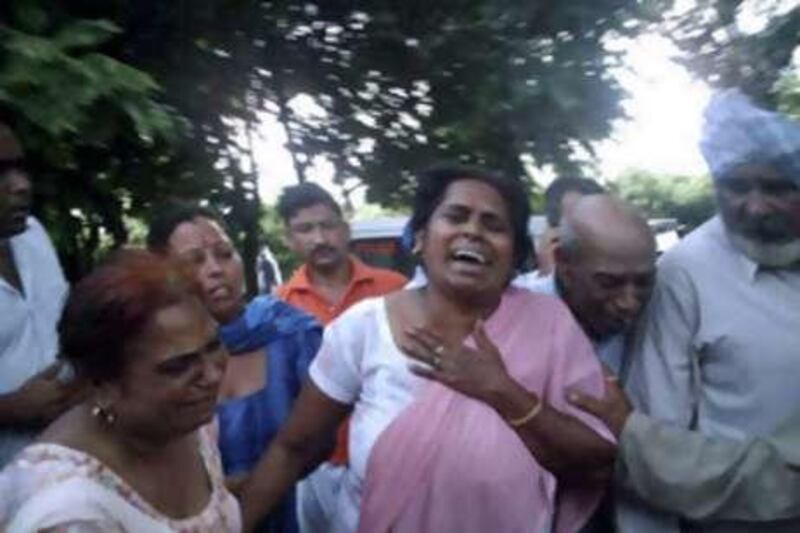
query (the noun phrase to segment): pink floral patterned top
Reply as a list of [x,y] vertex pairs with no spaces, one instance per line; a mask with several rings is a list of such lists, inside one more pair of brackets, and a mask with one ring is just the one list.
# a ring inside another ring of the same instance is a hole
[[54,443],[35,443],[25,448],[0,474],[0,530],[11,532],[46,531],[50,532],[87,533],[101,532],[129,533],[142,531],[188,533],[214,532],[236,533],[242,530],[239,504],[225,486],[214,430],[210,425],[198,430],[200,449],[212,486],[211,496],[204,509],[197,515],[181,519],[173,519],[163,514],[141,496],[124,480],[92,455]]

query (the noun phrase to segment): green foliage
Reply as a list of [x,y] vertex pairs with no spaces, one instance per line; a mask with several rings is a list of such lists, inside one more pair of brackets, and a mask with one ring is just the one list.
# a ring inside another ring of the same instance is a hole
[[[782,0],[696,0],[692,8],[670,21],[665,32],[686,54],[685,63],[693,72],[717,87],[739,87],[757,99],[773,103],[776,96],[776,84],[782,75],[783,70],[790,65],[794,54],[800,45],[800,4],[784,12],[779,8],[790,4]],[[759,31],[741,31],[742,13],[746,9],[752,9],[766,20],[765,27]]]
[[0,25],[0,32],[5,60],[0,75],[0,100],[53,140],[59,140],[65,135],[87,132],[96,120],[94,113],[103,104],[113,105],[131,120],[137,134],[144,140],[150,141],[157,136],[170,136],[174,134],[174,122],[164,108],[150,98],[159,88],[151,76],[105,55],[91,51],[119,32],[117,27],[106,21],[77,20],[45,34],[34,34]]
[[[256,109],[275,115],[286,129],[297,174],[302,181],[314,159],[321,156],[334,163],[340,185],[354,178],[366,184],[368,200],[385,205],[406,203],[413,187],[412,172],[435,161],[445,159],[490,165],[518,178],[526,176],[519,157],[530,154],[539,164],[552,164],[560,170],[578,172],[580,164],[574,154],[609,134],[611,121],[622,113],[618,102],[624,93],[608,71],[620,58],[606,50],[605,40],[621,35],[634,35],[653,21],[668,2],[624,0],[583,0],[569,3],[448,0],[434,3],[418,0],[390,3],[380,1],[348,2],[252,2],[219,0],[207,2],[118,2],[104,13],[127,31],[120,49],[128,61],[153,73],[166,89],[166,98],[192,122],[196,152],[206,151],[213,163],[224,161],[231,170],[250,157],[234,124],[256,126]],[[297,95],[306,95],[319,106],[322,112],[312,117],[291,104]],[[240,175],[243,189],[251,179]]]
[[[259,245],[257,175],[249,170],[252,154],[245,133],[257,126],[257,110],[275,114],[286,129],[298,174],[302,180],[314,158],[322,156],[335,163],[340,184],[354,177],[366,184],[368,200],[386,205],[407,203],[413,185],[412,172],[436,160],[449,159],[488,165],[522,178],[521,155],[528,154],[539,163],[575,170],[575,147],[604,137],[620,112],[621,89],[607,71],[618,59],[604,48],[605,38],[640,31],[659,10],[633,0],[585,0],[556,5],[548,2],[512,3],[493,0],[389,3],[377,1],[329,2],[214,0],[206,2],[110,1],[83,0],[55,5],[41,0],[14,0],[6,33],[0,97],[20,117],[26,144],[42,167],[37,174],[46,209],[60,228],[71,227],[67,237],[56,235],[60,247],[76,259],[76,274],[87,264],[77,264],[105,240],[118,244],[127,240],[125,217],[144,217],[163,197],[175,196],[206,198],[226,213],[249,266]],[[297,95],[309,95],[325,112],[312,118],[291,105]],[[80,243],[71,236],[89,232]]]
[[693,229],[715,214],[716,206],[713,193],[712,180],[706,176],[660,175],[640,170],[630,170],[611,182],[608,187],[621,197],[642,209],[651,218],[676,218],[687,232]]
[[777,82],[776,91],[778,98],[778,109],[794,118],[796,120],[800,120],[800,73],[796,70],[790,70]]
[[[414,185],[412,172],[437,160],[454,160],[491,166],[519,178],[526,176],[519,158],[527,153],[539,164],[551,164],[562,171],[579,172],[576,148],[590,148],[590,142],[607,136],[612,119],[619,116],[622,90],[607,71],[619,59],[605,49],[604,40],[614,35],[635,34],[652,19],[640,3],[615,0],[570,2],[556,5],[548,2],[449,1],[437,2],[410,0],[402,3],[362,2],[357,10],[344,3],[329,2],[300,6],[294,2],[272,2],[260,12],[277,29],[264,38],[271,46],[263,66],[270,74],[258,96],[267,108],[272,106],[290,132],[290,142],[297,155],[301,177],[307,163],[320,154],[335,163],[339,181],[355,178],[367,183],[367,199],[380,204],[406,204]],[[309,121],[283,105],[292,95],[308,94],[325,110],[321,116]]]
[[264,243],[269,247],[278,263],[285,282],[300,264],[298,258],[290,251],[286,244],[284,239],[285,229],[276,208],[272,207],[265,207],[262,212],[260,219],[260,225],[263,237]]
[[0,105],[23,142],[36,187],[38,214],[44,218],[60,252],[68,274],[75,277],[86,271],[105,250],[126,242],[128,234],[123,217],[141,212],[140,191],[158,188],[159,166],[164,166],[169,146],[180,135],[181,120],[172,110],[157,101],[159,86],[150,75],[103,53],[101,47],[120,34],[120,29],[109,21],[73,18],[43,2],[19,1],[0,27]]
[[[264,223],[257,191],[260,176],[253,170],[250,133],[258,127],[259,113],[273,114],[285,128],[298,177],[304,180],[315,158],[324,157],[334,164],[339,185],[364,184],[369,201],[392,207],[407,205],[414,186],[413,171],[441,159],[488,165],[525,180],[522,159],[553,166],[557,172],[581,173],[581,154],[609,134],[614,119],[621,117],[624,92],[610,72],[622,59],[606,45],[620,36],[634,36],[659,21],[672,0],[578,0],[567,2],[484,0],[329,1],[177,0],[78,0],[67,2],[11,0],[1,4],[0,108],[10,113],[30,155],[37,184],[39,214],[46,218],[73,277],[87,270],[99,249],[128,241],[130,220],[145,220],[165,198],[205,199],[224,212],[242,249],[250,281],[261,230],[286,263],[273,222]],[[719,86],[742,82],[751,93],[768,96],[797,43],[798,9],[771,19],[767,29],[754,35],[716,40],[729,30],[741,0],[698,0],[694,9],[672,23],[670,35],[691,54],[690,67]],[[676,211],[682,201],[699,203],[696,196],[671,193],[673,205],[652,204],[651,209]],[[319,112],[311,114],[296,105],[298,95],[316,103]],[[788,85],[784,105],[791,106],[797,92]],[[690,225],[699,215],[682,215]]]

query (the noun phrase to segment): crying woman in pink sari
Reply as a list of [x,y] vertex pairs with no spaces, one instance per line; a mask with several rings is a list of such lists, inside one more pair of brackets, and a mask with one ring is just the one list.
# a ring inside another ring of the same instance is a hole
[[615,444],[602,423],[569,406],[566,397],[572,389],[596,396],[604,394],[603,371],[588,341],[568,311],[557,299],[509,287],[509,281],[531,251],[526,229],[529,214],[526,195],[517,183],[478,169],[451,167],[432,170],[420,177],[411,224],[415,232],[415,249],[425,269],[428,284],[359,303],[328,327],[304,389],[289,420],[253,474],[243,493],[245,523],[256,523],[291,484],[321,460],[340,420],[351,413],[349,469],[339,487],[319,494],[331,531],[372,533],[463,532],[570,532],[579,530],[597,505],[614,460]]

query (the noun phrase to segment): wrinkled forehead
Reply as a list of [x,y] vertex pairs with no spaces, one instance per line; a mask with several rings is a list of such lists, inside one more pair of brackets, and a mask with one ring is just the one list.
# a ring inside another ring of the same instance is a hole
[[179,254],[183,254],[194,250],[208,248],[220,245],[230,246],[231,242],[229,237],[216,221],[202,217],[198,217],[190,221],[183,222],[176,227],[169,239],[169,247],[172,252]]
[[586,268],[592,272],[598,274],[605,274],[623,276],[649,275],[656,271],[655,254],[627,254],[616,252],[617,253],[597,254],[592,257],[586,259]]
[[750,162],[737,165],[725,173],[718,181],[722,183],[732,180],[740,180],[756,182],[762,182],[783,183],[796,186],[800,185],[800,169],[793,171],[783,165],[764,162]]
[[656,252],[655,243],[652,236],[640,231],[626,231],[622,230],[617,232],[599,232],[591,238],[585,239],[579,244],[581,252],[578,257],[588,268],[600,272],[620,274],[644,274],[655,270]]

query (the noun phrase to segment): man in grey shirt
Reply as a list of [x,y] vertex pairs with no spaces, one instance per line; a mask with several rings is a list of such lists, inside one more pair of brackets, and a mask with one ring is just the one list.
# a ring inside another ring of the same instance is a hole
[[[800,229],[796,226],[800,203],[800,124],[758,108],[737,91],[727,90],[715,96],[708,108],[701,147],[714,179],[720,215],[701,226],[661,259],[655,291],[637,337],[628,386],[634,405],[642,413],[697,434],[695,439],[687,440],[687,449],[652,447],[647,453],[660,455],[664,465],[675,461],[675,455],[688,457],[689,443],[704,437],[747,441],[770,435],[798,409],[800,390],[796,382],[800,367],[796,351],[800,341]],[[640,533],[668,531],[800,531],[800,518],[757,524],[758,513],[726,516],[726,520],[691,520],[703,514],[675,513],[670,502],[680,501],[680,492],[686,489],[678,470],[668,488],[655,483],[661,494],[648,494],[646,500],[659,502],[654,507],[639,500],[620,507],[618,517],[619,530]],[[727,475],[735,476],[735,463],[717,463],[700,457],[694,465],[699,474],[714,468],[728,468]],[[647,463],[634,461],[626,475],[640,481],[657,472],[647,470]],[[761,494],[760,500],[779,498],[772,489]],[[658,437],[658,425],[640,432]],[[748,505],[759,506],[758,497]]]

